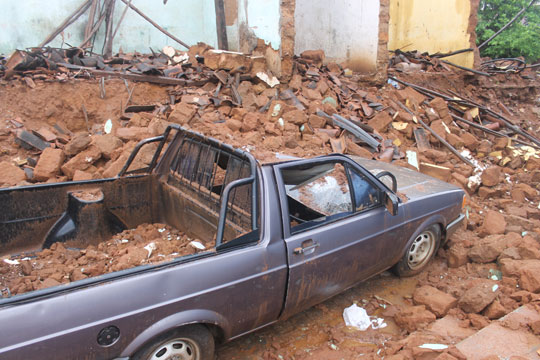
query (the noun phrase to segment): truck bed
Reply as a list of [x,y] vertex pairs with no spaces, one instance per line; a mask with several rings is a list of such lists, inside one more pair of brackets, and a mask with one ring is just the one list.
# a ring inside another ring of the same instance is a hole
[[2,293],[2,297],[21,294],[35,290],[43,289],[134,267],[143,265],[164,263],[180,257],[214,250],[214,242],[195,239],[176,229],[164,224],[156,223],[152,224],[142,224],[133,229],[126,230],[100,243],[96,246],[92,245],[81,248],[68,246],[62,243],[55,243],[48,249],[6,257],[0,262],[0,289],[5,289]]
[[[0,214],[0,299],[37,290],[45,289],[140,266],[165,263],[185,257],[190,261],[197,258],[197,254],[210,252],[236,244],[241,244],[253,237],[252,207],[253,203],[252,184],[254,177],[254,163],[243,158],[229,149],[222,149],[197,134],[178,130],[164,154],[160,155],[171,128],[163,136],[146,140],[139,144],[118,178],[38,185],[18,188],[0,189],[0,204],[8,210]],[[154,160],[148,169],[126,171],[142,146],[160,141]],[[239,183],[230,190],[223,190],[230,183]],[[222,202],[222,195],[226,192],[226,200]]]

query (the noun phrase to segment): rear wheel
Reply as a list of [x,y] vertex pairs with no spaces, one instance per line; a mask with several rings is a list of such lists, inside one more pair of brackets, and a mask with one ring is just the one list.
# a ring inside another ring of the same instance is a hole
[[212,335],[206,327],[202,325],[190,325],[162,335],[155,338],[135,355],[133,359],[140,360],[212,360],[214,357],[214,340]]
[[441,232],[439,225],[431,225],[420,232],[415,238],[400,261],[395,265],[393,269],[396,274],[401,277],[413,276],[421,272],[427,265],[436,252],[440,244]]

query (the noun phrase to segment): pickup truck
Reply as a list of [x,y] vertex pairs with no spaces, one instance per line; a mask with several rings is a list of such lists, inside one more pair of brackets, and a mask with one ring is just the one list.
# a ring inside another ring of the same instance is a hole
[[[55,242],[80,246],[101,241],[120,231],[145,223],[163,223],[215,244],[211,249],[158,264],[148,264],[16,295],[4,289],[0,298],[0,359],[213,359],[215,344],[230,340],[291,316],[390,268],[400,276],[409,276],[420,272],[463,220],[462,207],[464,192],[457,187],[408,169],[357,157],[335,154],[308,159],[282,158],[272,163],[259,163],[251,153],[177,126],[169,126],[163,135],[140,142],[117,177],[113,178],[0,189],[0,256],[26,254],[54,247]],[[142,147],[150,144],[158,147],[149,166],[133,170],[131,165]],[[95,199],[77,198],[76,192],[99,189],[101,196]]]

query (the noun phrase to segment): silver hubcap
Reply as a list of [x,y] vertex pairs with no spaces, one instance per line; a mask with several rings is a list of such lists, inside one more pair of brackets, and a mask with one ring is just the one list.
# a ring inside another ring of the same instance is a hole
[[426,231],[418,235],[412,244],[409,250],[408,255],[408,264],[409,268],[413,270],[422,267],[430,258],[434,251],[435,243],[435,238],[432,232]]
[[188,339],[175,339],[167,342],[158,347],[152,354],[149,358],[149,360],[193,360],[200,359],[200,351],[198,346],[194,343]]

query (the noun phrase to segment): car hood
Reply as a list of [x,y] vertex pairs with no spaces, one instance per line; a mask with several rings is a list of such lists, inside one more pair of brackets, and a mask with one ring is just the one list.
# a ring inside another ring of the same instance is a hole
[[[410,199],[423,197],[437,193],[460,190],[460,188],[440,180],[413,170],[379,161],[371,160],[355,156],[350,156],[350,158],[375,175],[383,171],[389,171],[397,178],[397,192],[404,194]],[[389,182],[385,182],[385,185],[389,186]]]

